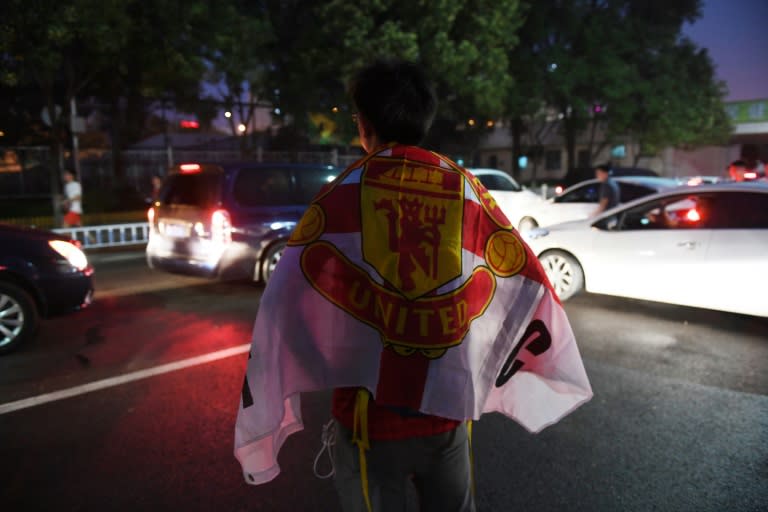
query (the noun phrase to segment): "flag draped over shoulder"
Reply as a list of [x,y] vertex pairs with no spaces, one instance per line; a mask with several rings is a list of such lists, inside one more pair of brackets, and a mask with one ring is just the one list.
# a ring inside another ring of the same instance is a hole
[[235,453],[250,484],[269,482],[280,472],[276,457],[287,436],[302,429],[300,393],[348,386],[368,388],[377,404],[405,407],[427,414],[460,420],[477,419],[485,412],[498,411],[535,433],[552,424],[591,398],[592,392],[569,322],[538,261],[510,224],[487,190],[468,172],[440,155],[412,146],[388,145],[352,165],[316,197],[297,226],[263,294],[255,324],[235,433]]

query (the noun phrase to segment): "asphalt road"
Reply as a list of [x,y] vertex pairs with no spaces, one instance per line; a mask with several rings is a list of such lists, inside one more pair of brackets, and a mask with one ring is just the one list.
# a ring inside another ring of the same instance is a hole
[[[321,425],[329,418],[329,393],[312,393],[301,398],[306,429],[288,439],[280,457],[282,472],[272,483],[256,487],[245,485],[232,452],[233,428],[251,329],[262,288],[245,283],[219,283],[150,271],[139,256],[118,254],[95,256],[96,303],[82,312],[45,321],[37,340],[16,353],[0,358],[0,500],[1,510],[114,511],[338,511],[332,481],[315,478],[311,465],[320,446]],[[475,424],[474,441],[479,511],[765,511],[768,504],[768,320],[651,303],[585,295],[565,303],[595,394],[594,400],[538,435],[531,435],[503,416],[487,415]],[[60,396],[63,390],[74,390],[72,396]]]

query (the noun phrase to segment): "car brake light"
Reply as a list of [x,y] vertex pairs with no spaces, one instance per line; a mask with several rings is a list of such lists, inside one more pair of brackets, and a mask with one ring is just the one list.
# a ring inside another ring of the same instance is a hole
[[555,194],[559,195],[560,194],[564,191],[563,187],[559,185],[555,187]]
[[744,179],[756,179],[757,177],[757,173],[755,172],[749,171],[744,173]]
[[63,257],[74,267],[81,271],[85,270],[88,266],[87,258],[83,251],[78,248],[74,243],[62,240],[51,240],[48,242],[50,247]]
[[211,237],[212,241],[225,245],[231,243],[231,227],[230,216],[226,210],[221,209],[213,211],[211,218]]
[[700,215],[696,209],[690,209],[686,214],[686,219],[691,222],[697,222],[701,220],[701,216]]
[[154,223],[155,215],[155,211],[153,207],[151,207],[147,210],[147,214],[148,222],[151,225],[155,224]]
[[181,164],[179,168],[180,168],[180,172],[184,174],[188,174],[199,173],[201,170],[201,166],[198,164],[190,163],[192,164]]

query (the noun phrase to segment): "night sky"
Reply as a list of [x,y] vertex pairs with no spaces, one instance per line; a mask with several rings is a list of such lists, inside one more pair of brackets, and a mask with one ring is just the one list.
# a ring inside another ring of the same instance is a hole
[[729,93],[725,98],[730,101],[761,99],[768,99],[768,0],[703,0],[702,16],[695,24],[686,26],[684,32],[698,45],[708,49],[711,57],[716,66],[717,76],[728,84]]

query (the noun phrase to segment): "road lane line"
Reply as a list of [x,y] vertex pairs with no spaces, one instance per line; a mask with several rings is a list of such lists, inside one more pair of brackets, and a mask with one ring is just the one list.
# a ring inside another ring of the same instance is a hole
[[35,406],[127,383],[187,368],[193,366],[204,364],[248,352],[250,343],[174,362],[113,377],[85,384],[0,405],[0,415]]

